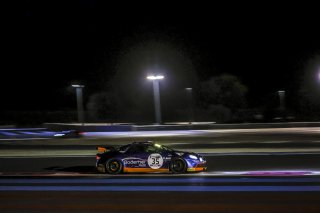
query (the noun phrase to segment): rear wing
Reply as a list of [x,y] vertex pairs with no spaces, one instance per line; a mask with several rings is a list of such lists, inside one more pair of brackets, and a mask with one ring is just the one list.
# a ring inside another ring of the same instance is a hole
[[97,149],[98,153],[103,153],[111,151],[116,151],[115,147],[111,146],[97,146]]

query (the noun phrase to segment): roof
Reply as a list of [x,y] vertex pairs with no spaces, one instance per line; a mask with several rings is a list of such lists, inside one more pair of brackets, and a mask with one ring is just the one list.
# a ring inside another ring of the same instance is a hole
[[141,144],[148,145],[155,144],[151,141],[141,141],[139,142],[134,142],[131,144]]

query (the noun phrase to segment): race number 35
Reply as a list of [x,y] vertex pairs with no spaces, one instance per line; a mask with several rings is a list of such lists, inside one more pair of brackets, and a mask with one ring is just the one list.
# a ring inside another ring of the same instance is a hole
[[163,159],[161,155],[160,154],[154,153],[155,154],[151,154],[148,158],[148,164],[150,168],[154,169],[158,169],[162,167],[163,163]]

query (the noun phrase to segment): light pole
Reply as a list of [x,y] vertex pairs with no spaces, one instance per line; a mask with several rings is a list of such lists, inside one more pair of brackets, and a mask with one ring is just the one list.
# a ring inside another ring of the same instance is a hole
[[280,114],[283,120],[287,119],[286,118],[285,111],[285,91],[281,90],[278,91],[279,96],[280,106],[279,105]]
[[193,101],[192,92],[192,88],[185,88],[186,92],[187,92],[187,96],[189,104],[189,124],[191,124],[193,120]]
[[84,112],[83,103],[82,90],[84,86],[85,85],[72,85],[72,87],[76,88],[77,105],[78,117],[78,122],[82,124],[83,126],[84,122]]
[[159,75],[153,76],[155,75],[151,75],[147,77],[148,80],[152,80],[153,84],[154,101],[155,111],[155,115],[157,125],[162,123],[161,118],[161,111],[160,98],[159,81],[160,80],[164,79],[164,77],[163,75]]
[[281,90],[280,90],[278,92],[279,95],[280,107],[281,110],[285,110],[285,91]]

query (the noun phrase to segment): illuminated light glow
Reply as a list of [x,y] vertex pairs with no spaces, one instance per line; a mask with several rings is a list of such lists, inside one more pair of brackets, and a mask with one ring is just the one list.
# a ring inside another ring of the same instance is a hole
[[196,159],[194,160],[198,159],[197,156],[193,155],[189,155],[189,157],[192,159]]
[[158,75],[154,76],[147,76],[147,79],[150,80],[159,80],[164,79],[164,76],[162,75]]
[[156,147],[161,148],[161,145],[157,144],[155,144]]
[[54,136],[59,137],[64,136],[66,134],[62,134],[58,133],[59,134],[55,134]]
[[72,85],[72,87],[79,88],[83,88],[85,86],[83,85]]

